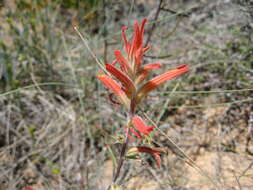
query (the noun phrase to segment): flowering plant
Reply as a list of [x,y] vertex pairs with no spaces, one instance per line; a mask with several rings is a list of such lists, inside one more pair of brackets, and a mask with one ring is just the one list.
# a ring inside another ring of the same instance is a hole
[[[155,126],[147,126],[141,117],[135,114],[139,104],[144,100],[148,93],[157,88],[161,84],[168,80],[173,79],[185,73],[189,70],[189,66],[185,65],[181,65],[160,75],[155,77],[151,80],[145,81],[151,71],[158,69],[162,66],[160,63],[154,63],[144,64],[143,57],[146,52],[150,49],[150,46],[143,47],[144,30],[144,26],[148,19],[143,19],[142,23],[135,22],[134,27],[133,36],[131,41],[128,40],[125,34],[127,27],[122,27],[122,39],[124,42],[124,47],[125,53],[123,53],[119,50],[114,50],[115,60],[110,64],[106,64],[105,67],[107,73],[101,73],[96,76],[116,97],[118,101],[114,101],[111,97],[112,102],[123,105],[129,113],[129,121],[127,122],[125,143],[123,145],[116,173],[114,179],[114,183],[118,176],[124,159],[123,158],[127,150],[128,139],[132,138],[130,133],[137,137],[138,139],[142,140],[144,135],[145,136],[149,135],[153,130]],[[160,156],[161,152],[152,147],[139,146],[128,149],[128,153],[144,152],[153,155],[158,166],[160,166],[161,160]]]

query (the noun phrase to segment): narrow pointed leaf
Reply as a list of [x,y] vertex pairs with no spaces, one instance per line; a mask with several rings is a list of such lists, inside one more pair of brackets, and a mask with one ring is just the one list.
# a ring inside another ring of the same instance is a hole
[[162,65],[161,63],[150,63],[152,64],[147,64],[143,66],[137,74],[139,75],[146,74],[149,72],[150,72],[155,69],[159,69]]
[[155,158],[157,166],[160,167],[161,163],[161,156],[160,158],[161,153],[160,151],[153,149],[149,147],[141,146],[137,146],[139,147],[136,147],[138,151],[143,153],[147,153],[151,155]]
[[[144,32],[144,28],[146,21],[147,23],[147,18],[144,18],[141,24],[140,33],[140,34],[143,39]],[[141,40],[143,40],[142,38]]]
[[130,106],[130,102],[126,94],[122,89],[120,85],[118,83],[108,76],[104,74],[101,74],[96,77],[105,85],[103,86],[105,86],[111,90],[116,96],[122,104],[124,104],[129,110]]
[[135,27],[137,28],[135,29],[136,35],[134,44],[135,50],[136,52],[137,50],[138,49],[143,49],[142,47],[144,32],[144,28],[146,21],[147,23],[147,18],[144,18],[142,21],[141,25],[139,27],[138,22]]
[[144,122],[141,117],[137,116],[134,116],[132,119],[132,123],[135,129],[139,131],[141,133],[146,135],[150,133],[150,131],[151,133],[154,127],[152,126],[147,126]]
[[138,43],[139,33],[140,35],[139,25],[137,21],[134,23],[134,31],[132,41],[130,52],[130,56],[128,56],[132,59],[135,53],[135,52],[138,47]]
[[126,53],[129,55],[130,48],[131,44],[130,43],[127,39],[125,34],[125,30],[127,30],[127,27],[125,26],[123,27],[122,28],[122,38],[124,42],[124,45]]
[[145,53],[152,47],[148,45],[149,46],[147,46],[143,48],[143,52]]
[[159,69],[162,65],[163,64],[156,62],[158,63],[153,63],[147,64],[143,66],[142,70],[146,71],[150,71],[154,69]]
[[106,70],[109,72],[123,84],[126,90],[126,91],[130,93],[130,95],[135,91],[135,87],[131,79],[124,73],[118,69],[114,66],[110,64],[106,64]]
[[120,64],[122,69],[124,70],[122,71],[131,71],[131,68],[129,64],[128,63],[128,62],[121,53],[120,50],[115,50],[114,52],[116,59],[119,63]]
[[148,76],[149,72],[150,72],[155,69],[159,69],[162,65],[161,63],[150,63],[152,64],[147,64],[141,68],[141,69],[137,74],[138,76],[136,80],[136,84],[139,84],[141,82]]
[[181,65],[175,69],[169,71],[152,79],[146,83],[139,89],[138,94],[138,102],[151,91],[153,90],[161,84],[168,80],[170,80],[176,78],[176,77],[181,75],[188,71],[189,71],[189,66],[185,65]]

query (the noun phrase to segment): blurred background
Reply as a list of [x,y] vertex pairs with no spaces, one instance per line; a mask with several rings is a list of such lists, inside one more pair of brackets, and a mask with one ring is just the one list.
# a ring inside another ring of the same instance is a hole
[[[176,80],[170,81],[160,87],[148,97],[142,108],[162,130],[225,190],[253,190],[253,103],[253,0],[120,0],[116,1],[110,0],[0,0],[0,7],[0,190],[47,190],[51,189],[72,190],[72,189],[103,190],[111,183],[120,145],[106,146],[123,136],[126,114],[120,106],[110,103],[107,91],[95,77],[100,68],[74,30],[72,24],[76,25],[87,41],[91,49],[102,62],[109,63],[114,59],[113,53],[115,49],[123,49],[123,43],[121,39],[121,26],[128,26],[127,34],[130,38],[134,21],[140,22],[143,18],[149,18],[146,27],[144,43],[151,45],[151,49],[144,57],[146,63],[159,62],[163,64],[163,68],[156,71],[155,75],[182,64],[188,64],[191,68],[190,72]],[[142,155],[140,160],[126,160],[120,179],[123,189],[140,190],[204,190],[215,189],[208,180],[171,152],[162,156],[162,167],[158,169],[153,158],[148,155]],[[167,148],[168,142],[157,130],[152,137],[161,145]]]

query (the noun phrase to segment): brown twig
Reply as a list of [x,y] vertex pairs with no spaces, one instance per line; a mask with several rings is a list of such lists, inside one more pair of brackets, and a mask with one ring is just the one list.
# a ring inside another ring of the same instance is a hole
[[175,11],[168,8],[161,7],[162,12],[163,11],[170,12],[170,13],[175,14],[179,16],[185,17],[189,17],[189,14],[188,13],[180,12]]
[[144,57],[154,59],[166,59],[172,56],[173,55],[167,54],[169,55],[156,56],[148,55],[144,55]]
[[156,20],[158,19],[161,8],[161,7],[163,0],[160,0],[159,3],[159,5],[158,5],[154,20],[153,24],[152,25],[150,30],[149,31],[147,39],[144,47],[148,45],[151,39],[151,37],[156,26]]

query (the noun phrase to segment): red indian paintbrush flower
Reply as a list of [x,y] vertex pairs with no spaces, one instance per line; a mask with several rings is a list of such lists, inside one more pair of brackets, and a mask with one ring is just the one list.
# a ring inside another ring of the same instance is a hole
[[[106,70],[113,76],[109,76],[105,74],[99,75],[96,77],[101,80],[104,85],[111,90],[118,99],[120,103],[124,104],[127,108],[134,110],[137,105],[144,99],[149,92],[153,90],[158,86],[168,80],[173,79],[187,72],[190,68],[186,65],[182,65],[172,70],[168,71],[163,74],[156,77],[141,85],[142,82],[146,79],[148,75],[152,70],[160,68],[162,65],[158,63],[143,64],[143,56],[150,46],[144,47],[143,46],[144,26],[147,21],[146,17],[140,24],[137,22],[134,23],[134,29],[133,36],[131,42],[127,39],[125,33],[126,27],[122,27],[122,38],[124,42],[124,47],[126,56],[119,50],[114,50],[115,57],[116,59],[110,64],[106,64]],[[112,79],[115,78],[119,83]],[[116,64],[120,67],[118,69]]]
[[[189,66],[183,65],[177,67],[151,79],[146,82],[144,81],[153,70],[158,69],[162,66],[160,63],[154,63],[144,64],[143,57],[146,52],[150,49],[150,46],[144,47],[143,43],[144,33],[144,27],[147,20],[145,17],[141,23],[135,22],[133,35],[131,41],[127,39],[125,33],[126,27],[122,27],[122,39],[124,43],[124,48],[125,52],[123,53],[119,50],[114,50],[115,60],[110,64],[105,64],[105,68],[108,74],[99,74],[97,77],[117,98],[119,102],[125,106],[129,112],[130,118],[129,124],[126,128],[126,133],[125,144],[122,149],[121,156],[124,155],[124,152],[127,146],[128,140],[126,139],[131,138],[130,132],[139,139],[141,139],[152,132],[155,126],[147,126],[141,117],[134,115],[137,105],[146,97],[148,93],[157,88],[161,84],[169,80],[171,80],[185,73],[189,70]],[[135,153],[148,153],[154,157],[159,168],[162,161],[160,157],[161,153],[158,149],[143,146],[138,146],[130,149],[129,151]],[[114,180],[117,179],[123,160],[121,157]],[[110,100],[114,103],[119,103],[112,100]]]

